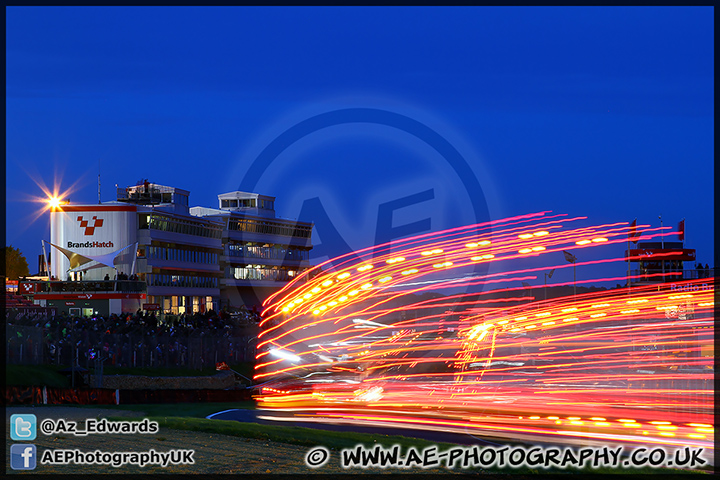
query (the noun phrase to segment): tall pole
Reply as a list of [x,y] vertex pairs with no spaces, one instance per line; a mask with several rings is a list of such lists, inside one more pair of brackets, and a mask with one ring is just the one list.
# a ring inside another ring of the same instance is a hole
[[50,277],[49,264],[47,254],[46,256],[45,241],[41,239],[41,243],[43,255],[43,261],[45,269],[45,272],[46,276]]
[[[662,215],[659,216],[659,217],[661,225],[661,249],[665,250],[664,249],[664,238],[662,235],[663,224],[662,219]],[[665,262],[664,258],[661,259],[662,271],[662,280],[664,283],[665,279]]]
[[136,242],[135,245],[133,257],[130,274],[135,274],[136,261],[137,257],[138,246],[138,242]]
[[[682,248],[684,251],[685,243],[685,217],[683,217],[682,222]],[[680,267],[680,275],[679,280],[684,280],[685,278],[684,267],[682,259],[681,261],[677,261]]]
[[662,219],[662,215],[659,215],[659,217],[661,225],[661,248],[664,249],[664,236],[662,236],[663,223]]
[[100,171],[100,160],[98,160],[98,204],[101,204],[101,190]]
[[631,272],[630,261],[630,238],[628,235],[627,244],[627,251],[626,260],[628,265],[627,278],[627,282],[628,294],[630,291]]
[[573,262],[574,283],[574,298],[576,295],[576,259],[577,261],[576,257]]
[[74,322],[73,319],[74,317],[70,316],[71,328],[71,338],[73,349],[72,347],[71,370],[71,388],[75,388],[75,361],[77,346],[75,342]]
[[566,261],[573,264],[573,286],[574,298],[576,295],[576,265],[577,257],[571,253],[567,251],[563,251]]

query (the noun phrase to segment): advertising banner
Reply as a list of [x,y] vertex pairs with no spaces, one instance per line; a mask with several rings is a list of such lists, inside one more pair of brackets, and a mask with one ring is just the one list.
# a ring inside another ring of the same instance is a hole
[[[90,205],[86,206],[64,206],[51,210],[51,243],[70,252],[70,258],[56,249],[54,255],[55,260],[52,264],[52,273],[56,278],[65,280],[73,257],[72,253],[94,257],[104,256],[122,249],[136,242],[137,226],[137,208],[131,205]],[[119,271],[128,273],[132,265],[134,250],[130,248],[115,259],[115,267]],[[109,267],[89,271],[84,279],[102,279],[106,273],[114,277],[114,271]]]
[[38,283],[28,282],[20,282],[19,284],[18,293],[21,294],[31,294],[37,292]]
[[631,249],[626,252],[626,257],[639,257],[644,260],[652,257],[653,260],[682,261],[694,261],[696,258],[696,251],[693,249]]

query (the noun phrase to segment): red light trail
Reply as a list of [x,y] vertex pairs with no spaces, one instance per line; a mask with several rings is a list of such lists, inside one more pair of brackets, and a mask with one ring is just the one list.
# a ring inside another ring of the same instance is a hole
[[[632,228],[628,223],[578,226],[584,219],[542,212],[415,237],[359,251],[311,269],[265,303],[255,379],[264,382],[258,405],[270,411],[292,411],[309,421],[389,425],[448,431],[455,429],[490,436],[544,435],[556,442],[596,441],[669,445],[698,445],[713,449],[714,288],[712,278],[677,282],[674,290],[666,283],[605,290],[539,301],[517,282],[532,281],[549,268],[571,268],[571,264],[536,267],[522,265],[527,258],[557,258],[559,253],[626,243]],[[670,229],[641,225],[643,240],[670,234]],[[575,263],[585,267],[612,261],[624,266],[625,257]],[[473,267],[487,261],[496,273],[478,274]],[[482,285],[483,292],[457,294],[458,289]],[[624,276],[583,282],[626,280]],[[573,283],[553,283],[550,288]]]

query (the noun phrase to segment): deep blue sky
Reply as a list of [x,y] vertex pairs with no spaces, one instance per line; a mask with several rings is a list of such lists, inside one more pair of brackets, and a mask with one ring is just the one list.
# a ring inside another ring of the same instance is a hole
[[[191,190],[190,205],[215,206],[218,194],[237,189],[254,158],[278,135],[306,118],[340,108],[359,107],[389,110],[425,124],[460,151],[481,185],[492,219],[544,210],[588,216],[591,223],[637,221],[675,226],[685,216],[688,247],[697,249],[699,261],[713,264],[713,136],[714,130],[713,7],[357,8],[248,8],[8,7],[7,20],[7,242],[23,250],[34,272],[41,239],[50,239],[47,215],[30,223],[39,205],[26,200],[43,194],[33,179],[51,185],[62,174],[61,190],[78,180],[78,188],[69,196],[72,203],[97,203],[97,174],[100,161],[103,201],[114,200],[113,187],[133,185],[140,179]],[[357,123],[334,126],[306,136],[280,154],[258,184],[258,192],[276,196],[277,215],[296,219],[304,201],[317,195],[338,233],[355,249],[374,242],[379,205],[432,188],[434,199],[395,212],[394,225],[431,218],[432,230],[473,222],[472,206],[461,180],[439,154],[418,138],[387,126]]]

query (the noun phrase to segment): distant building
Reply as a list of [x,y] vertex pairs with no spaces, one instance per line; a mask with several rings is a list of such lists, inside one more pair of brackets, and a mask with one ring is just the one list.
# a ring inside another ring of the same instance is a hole
[[256,305],[278,289],[278,285],[283,285],[297,276],[303,271],[309,268],[309,253],[312,248],[311,240],[312,224],[276,218],[274,207],[275,197],[236,191],[218,195],[219,209],[214,209],[199,207],[191,207],[190,213],[199,217],[223,224],[223,253],[220,259],[220,266],[223,273],[221,281],[221,297],[228,306]]
[[[189,207],[189,191],[146,182],[117,190],[117,201],[93,205],[65,205],[51,209],[51,239],[45,246],[53,253],[49,272],[56,281],[25,288],[25,293],[33,295],[36,304],[59,307],[63,312],[75,307],[77,314],[104,314],[143,309],[170,313],[201,312],[226,306],[253,308],[309,266],[312,224],[275,218],[274,198],[253,193],[233,192],[219,195],[219,208]],[[138,282],[120,281],[124,275],[137,277]]]

